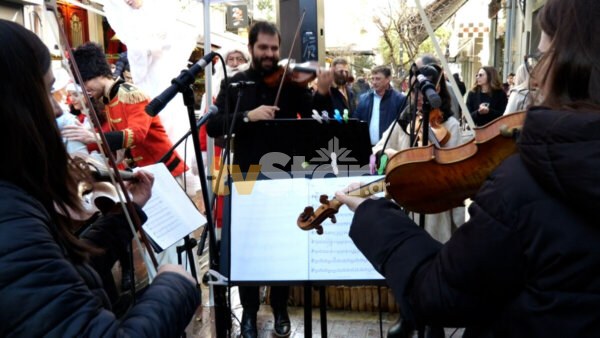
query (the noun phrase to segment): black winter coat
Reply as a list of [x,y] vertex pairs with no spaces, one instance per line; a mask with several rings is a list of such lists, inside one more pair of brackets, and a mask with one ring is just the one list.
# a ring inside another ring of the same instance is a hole
[[597,218],[600,207],[600,112],[552,111],[538,108],[528,111],[519,146],[520,153],[504,161],[485,182],[469,209],[471,219],[456,231],[445,245],[438,243],[406,217],[394,203],[381,200],[367,200],[357,208],[350,235],[362,252],[386,278],[401,306],[404,316],[424,322],[446,326],[475,327],[496,337],[600,337],[600,275],[596,272],[600,263],[600,223]]
[[[70,261],[52,235],[55,230],[49,216],[41,204],[18,187],[0,180],[0,278],[0,337],[177,337],[183,332],[199,303],[199,292],[194,285],[181,276],[173,273],[160,274],[123,318],[116,320],[114,314],[107,309],[109,305],[98,274],[87,264],[75,265]],[[101,239],[99,233],[91,231],[86,239],[98,243],[108,238]]]
[[[479,91],[470,91],[467,96],[466,104],[476,126],[482,126],[503,115],[507,105],[508,101],[506,94],[503,90],[499,89],[491,91],[491,96],[478,90]],[[479,114],[479,107],[481,103],[489,103],[489,112],[486,114]]]
[[[224,80],[216,100],[216,105],[218,109],[217,115],[210,119],[207,125],[207,134],[212,137],[227,135],[226,125],[235,119],[235,128],[234,132],[245,126],[243,119],[243,114],[262,105],[273,105],[276,97],[279,85],[274,86],[270,86],[264,83],[264,75],[251,68],[245,71],[237,73],[229,79],[229,83],[234,83],[242,81],[251,81],[255,83],[243,89],[243,94],[240,101],[240,105],[234,117],[235,108],[238,92],[238,88],[227,88]],[[310,118],[313,107],[313,98],[308,88],[304,88],[291,84],[284,84],[280,97],[279,106],[280,110],[276,114],[276,118],[284,118],[293,119],[297,118],[297,114],[304,118]]]
[[356,108],[356,102],[355,95],[353,91],[351,86],[346,85],[346,92],[349,98],[346,98],[338,88],[332,87],[329,91],[329,95],[322,95],[317,90],[314,94],[314,98],[315,106],[319,107],[318,112],[320,113],[324,110],[328,112],[330,117],[333,118],[336,109],[342,114],[344,113],[344,109],[347,109],[349,113],[349,116],[352,116]]

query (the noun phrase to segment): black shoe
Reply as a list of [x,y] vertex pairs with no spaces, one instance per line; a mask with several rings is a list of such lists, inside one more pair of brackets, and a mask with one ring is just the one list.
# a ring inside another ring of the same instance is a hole
[[273,309],[274,321],[274,334],[278,337],[286,337],[290,335],[291,331],[291,324],[287,310],[287,307],[282,309]]
[[248,314],[245,310],[242,316],[241,324],[240,322],[241,330],[241,338],[257,338],[257,313]]
[[414,329],[411,324],[399,318],[392,326],[388,329],[387,338],[408,338],[413,336]]

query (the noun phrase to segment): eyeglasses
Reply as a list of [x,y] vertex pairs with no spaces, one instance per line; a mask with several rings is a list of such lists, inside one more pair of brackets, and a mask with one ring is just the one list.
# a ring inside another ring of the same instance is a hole
[[526,55],[524,58],[524,62],[527,72],[531,75],[535,66],[538,64],[539,60],[543,57],[543,53],[539,51],[535,52],[536,53]]
[[236,62],[240,63],[244,63],[246,62],[245,58],[241,57],[230,57],[225,61],[230,62],[238,61]]

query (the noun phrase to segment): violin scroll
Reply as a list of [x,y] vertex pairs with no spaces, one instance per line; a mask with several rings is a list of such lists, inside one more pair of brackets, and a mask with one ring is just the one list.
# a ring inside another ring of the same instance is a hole
[[328,218],[331,219],[332,223],[338,222],[335,216],[342,204],[335,199],[329,200],[327,195],[321,195],[319,201],[321,204],[316,210],[311,206],[306,207],[302,213],[299,216],[297,220],[297,225],[303,230],[307,230],[316,229],[318,235],[323,234],[323,226],[320,224]]

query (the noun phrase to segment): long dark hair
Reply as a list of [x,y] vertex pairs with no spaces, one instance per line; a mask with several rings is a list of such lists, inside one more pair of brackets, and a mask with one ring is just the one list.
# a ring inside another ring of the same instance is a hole
[[447,86],[446,79],[442,68],[438,64],[433,63],[427,64],[419,69],[422,74],[430,78],[433,84],[438,88],[438,92],[442,100],[442,105],[439,107],[442,112],[442,122],[446,121],[453,115],[452,108],[452,98],[449,93]]
[[[479,69],[483,69],[486,74],[487,79],[490,87],[490,96],[492,91],[501,90],[502,90],[502,83],[500,79],[500,77],[497,71],[494,67],[490,66],[484,66]],[[471,90],[474,92],[481,92],[481,88],[475,81],[475,83]]]
[[21,188],[40,202],[49,214],[56,226],[52,230],[56,239],[66,250],[70,258],[76,261],[81,261],[87,258],[88,246],[73,236],[71,222],[56,211],[57,207],[63,215],[69,215],[68,209],[76,211],[81,209],[77,192],[77,182],[60,134],[56,124],[47,86],[43,76],[50,70],[51,60],[47,47],[34,33],[15,23],[0,19],[0,45],[11,47],[0,48],[0,115],[0,143],[1,155],[5,160],[0,169],[0,180],[8,181]]
[[555,109],[566,107],[571,107],[575,108],[581,105],[600,107],[600,37],[598,33],[600,29],[600,2],[596,0],[548,0],[538,16],[540,27],[550,38],[550,47],[538,64],[533,75],[544,91],[543,105]]

